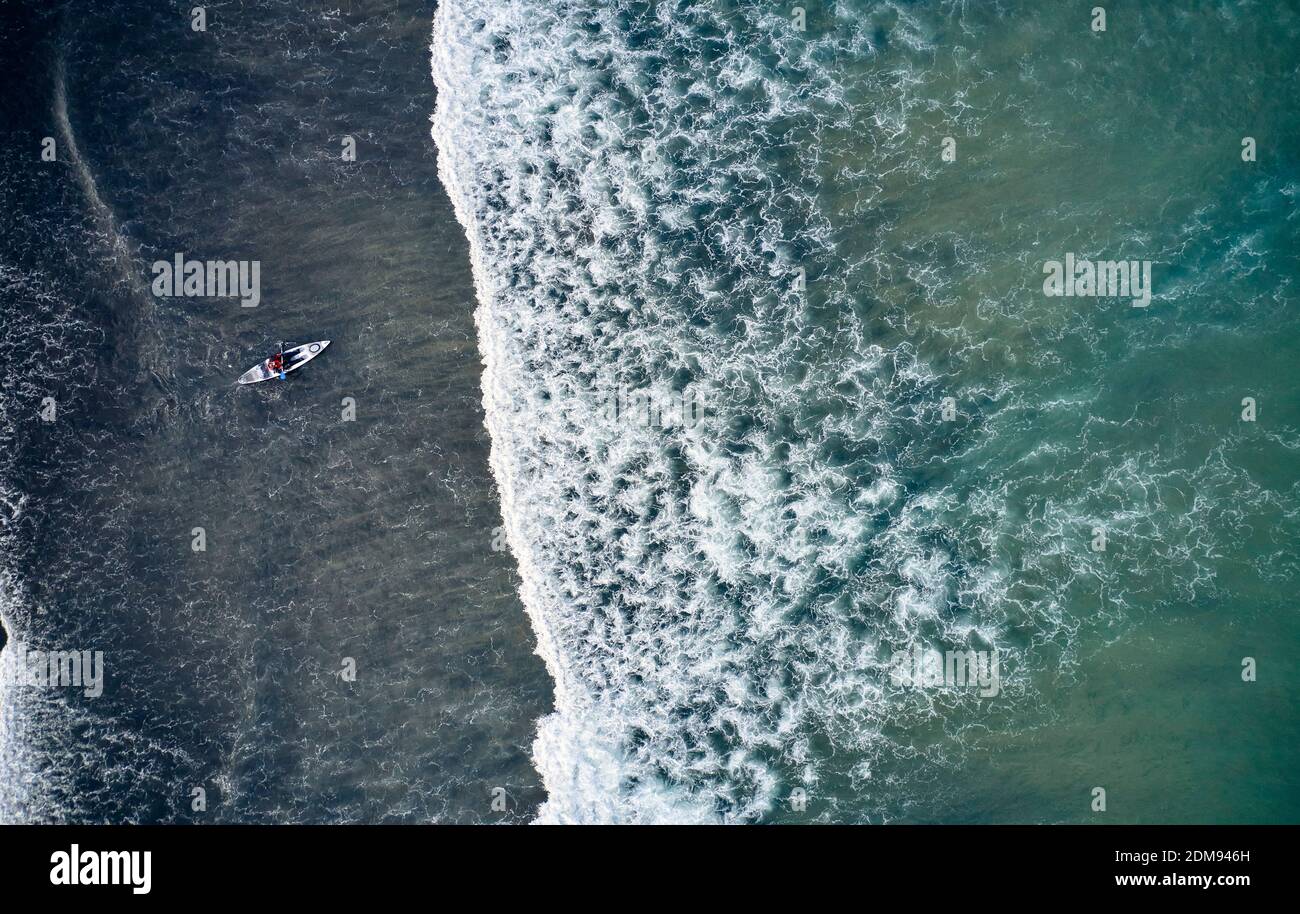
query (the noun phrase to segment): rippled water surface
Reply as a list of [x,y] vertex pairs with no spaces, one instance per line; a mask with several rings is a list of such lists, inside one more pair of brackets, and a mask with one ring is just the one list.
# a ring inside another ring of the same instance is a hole
[[[103,649],[109,678],[102,698],[13,687],[13,652],[7,650],[0,813],[5,820],[388,821],[517,821],[531,819],[542,794],[528,754],[536,718],[550,706],[550,684],[535,656],[508,554],[490,548],[500,517],[489,474],[471,313],[474,296],[461,232],[438,180],[427,120],[435,104],[427,57],[433,4],[346,4],[347,10],[289,3],[208,3],[208,32],[195,33],[180,8],[124,3],[46,5],[6,20],[0,277],[6,624],[31,647]],[[234,299],[152,297],[150,263],[174,256],[261,261],[262,303],[246,310]],[[333,346],[289,380],[240,389],[233,380],[281,340],[325,339]],[[58,422],[33,421],[45,395],[57,398]],[[40,137],[55,137],[60,161],[40,163]],[[356,137],[357,162],[341,160],[343,136]],[[491,809],[493,787],[507,790],[507,810]],[[206,530],[206,552],[191,551],[194,527]],[[207,811],[193,809],[193,788],[207,790]],[[340,677],[347,657],[356,661],[355,683]],[[350,396],[356,421],[340,421]]]
[[[1300,399],[1296,398],[1300,13],[1294,3],[1112,4],[1105,32],[1091,30],[1089,8],[1039,3],[808,2],[802,30],[786,6],[718,1],[453,0],[447,3],[208,3],[208,31],[195,33],[179,8],[38,3],[5,19],[0,182],[0,538],[4,624],[26,646],[104,650],[109,679],[102,698],[20,685],[13,643],[0,656],[0,817],[7,821],[1296,822],[1298,621],[1293,603],[1300,538]],[[262,302],[153,296],[149,264],[175,255],[261,261]],[[1043,263],[1066,258],[1152,261],[1152,302],[1043,295]],[[924,649],[997,654],[1001,688],[909,688],[890,674],[895,652]],[[277,340],[332,339],[328,352],[281,384],[233,385]],[[645,401],[669,405],[667,422],[637,418]],[[56,140],[58,162],[39,160],[44,136]]]
[[[530,613],[558,693],[534,751],[548,791],[542,820],[1092,821],[1091,789],[1107,787],[1111,821],[1295,820],[1295,715],[1283,685],[1294,673],[1298,410],[1295,388],[1297,14],[1294,5],[1116,6],[1104,33],[1069,4],[809,4],[803,31],[782,7],[724,2],[565,4],[460,0],[441,9],[434,47],[440,165],[474,249],[493,459]],[[1154,301],[1044,297],[1042,265],[1066,256],[1154,261]],[[968,689],[907,690],[888,674],[896,650],[996,650],[1005,692],[985,701]],[[600,405],[619,387],[681,392],[705,407],[701,422],[664,428],[611,419]],[[1249,685],[1240,680],[1245,656],[1274,672]],[[1245,396],[1268,406],[1253,424],[1239,419]],[[1265,150],[1253,164],[1239,156],[1245,135]]]

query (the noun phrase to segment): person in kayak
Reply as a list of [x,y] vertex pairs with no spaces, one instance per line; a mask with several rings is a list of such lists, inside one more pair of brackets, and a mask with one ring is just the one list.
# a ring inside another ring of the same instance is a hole
[[288,362],[285,357],[284,348],[284,343],[281,341],[279,345],[279,351],[268,359],[267,370],[274,374],[280,374],[282,379],[288,367]]

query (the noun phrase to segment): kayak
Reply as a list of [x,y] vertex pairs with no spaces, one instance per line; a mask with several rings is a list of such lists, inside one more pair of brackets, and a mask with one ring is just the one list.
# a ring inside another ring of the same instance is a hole
[[[283,373],[295,371],[316,357],[331,343],[330,339],[284,348],[284,364]],[[258,365],[248,370],[239,377],[238,383],[244,385],[256,383],[281,376],[281,372],[272,372],[268,367],[270,360],[269,358]]]

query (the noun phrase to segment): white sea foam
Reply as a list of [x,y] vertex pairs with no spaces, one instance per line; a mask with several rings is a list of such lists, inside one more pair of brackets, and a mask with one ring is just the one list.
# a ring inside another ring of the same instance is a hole
[[[973,633],[995,639],[997,622],[974,625],[950,612],[963,584],[953,555],[936,546],[924,499],[907,499],[889,453],[907,447],[904,417],[929,373],[905,352],[889,352],[851,334],[845,346],[803,297],[788,291],[795,263],[815,268],[833,255],[816,199],[816,161],[783,155],[781,135],[792,120],[812,132],[841,111],[839,86],[811,61],[812,45],[769,12],[723,17],[703,3],[643,16],[619,7],[459,1],[439,7],[431,50],[438,105],[433,127],[442,179],[469,239],[477,291],[485,409],[508,539],[520,566],[523,599],[556,689],[556,710],[540,723],[533,754],[549,795],[538,818],[558,822],[748,821],[771,813],[790,788],[815,784],[826,758],[818,743],[855,755],[854,771],[866,771],[891,710],[888,655],[918,640],[960,644]],[[598,404],[621,384],[654,385],[688,385],[706,415],[692,428],[630,428],[605,421]]]
[[[905,206],[942,168],[912,135],[938,104],[955,132],[978,136],[990,102],[972,88],[988,78],[973,53],[962,52],[962,88],[931,66],[937,17],[881,2],[863,14],[838,7],[815,32],[797,33],[780,12],[699,1],[653,7],[456,0],[439,7],[432,47],[440,173],[471,244],[493,468],[527,609],[556,688],[556,710],[541,722],[533,754],[548,791],[541,821],[749,821],[777,816],[793,788],[805,789],[823,817],[879,818],[912,808],[904,779],[925,776],[1000,712],[960,689],[899,690],[889,679],[889,657],[911,649],[997,652],[1003,732],[1025,726],[1039,702],[1024,697],[1076,660],[1085,625],[1116,631],[1129,613],[1214,594],[1225,544],[1280,508],[1280,496],[1246,482],[1216,430],[1203,463],[1131,441],[1128,408],[1106,403],[1105,365],[1065,364],[1073,348],[1124,331],[1087,313],[1028,304],[1022,287],[988,282],[996,264],[1031,265],[1023,247],[1037,227],[981,234],[942,230]],[[688,392],[705,414],[692,426],[642,427],[608,420],[600,405],[619,389]],[[1282,576],[1290,565],[1279,551],[1247,560],[1255,574]],[[1104,553],[1089,546],[1099,526],[1120,546]],[[940,401],[960,401],[959,418],[940,420]]]
[[[8,635],[8,642],[0,653],[0,824],[52,820],[59,813],[58,793],[68,785],[61,773],[48,771],[40,749],[48,735],[63,732],[62,720],[56,712],[63,697],[24,687],[24,666],[17,645],[38,610],[24,578],[24,549],[19,536],[32,500],[14,484],[16,462],[29,451],[35,410],[79,357],[69,352],[68,340],[76,338],[86,329],[67,314],[68,307],[51,278],[0,262],[0,300],[7,306],[0,329],[0,621]],[[44,361],[32,364],[32,352],[46,353]]]
[[[26,742],[20,730],[24,717],[16,705],[17,694],[14,685],[22,671],[15,652],[7,647],[0,650],[0,823],[18,822],[19,810],[26,805],[22,773],[31,767],[19,756]],[[0,623],[7,629],[12,623],[0,611]]]

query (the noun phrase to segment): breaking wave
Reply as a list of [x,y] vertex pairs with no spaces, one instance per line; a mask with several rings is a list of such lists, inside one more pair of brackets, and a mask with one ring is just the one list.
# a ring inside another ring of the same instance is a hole
[[[847,119],[842,89],[819,61],[838,47],[804,38],[777,13],[697,3],[668,7],[456,2],[439,8],[432,50],[439,105],[433,122],[442,177],[469,237],[478,292],[485,406],[508,539],[521,567],[523,596],[556,687],[556,711],[541,722],[534,755],[549,793],[541,821],[750,821],[765,817],[794,787],[810,791],[826,773],[864,785],[880,752],[901,750],[885,733],[889,721],[965,697],[903,695],[888,682],[888,658],[914,644],[1013,651],[987,598],[1001,586],[996,575],[977,576],[932,514],[940,493],[919,480],[937,444],[929,430],[939,401],[933,373],[909,347],[878,345],[848,302],[827,216],[819,207],[820,165],[810,138]],[[613,391],[628,388],[689,397],[704,408],[699,423],[649,425],[613,416],[603,407]]]
[[[1007,81],[989,75],[1022,53],[1016,34],[1065,34],[1068,15],[1050,8],[1020,10],[1010,32],[1002,9],[951,4],[929,11],[889,2],[837,4],[799,31],[783,9],[701,0],[670,4],[455,0],[439,7],[431,47],[440,174],[470,241],[492,465],[539,652],[556,682],[556,710],[540,722],[533,756],[548,791],[541,822],[779,821],[794,790],[809,798],[807,818],[859,822],[942,815],[941,777],[983,733],[1015,734],[1053,719],[1044,686],[1068,683],[1079,660],[1143,614],[1224,599],[1262,607],[1254,588],[1294,578],[1295,474],[1246,472],[1259,441],[1206,404],[1204,333],[1217,334],[1225,298],[1235,323],[1222,348],[1275,335],[1294,256],[1265,278],[1232,232],[1244,197],[1271,250],[1291,250],[1285,186],[1266,173],[1232,172],[1232,184],[1189,192],[1155,221],[1121,184],[1099,220],[1096,186],[1061,196],[1079,166],[1060,151],[1080,107],[1100,111],[1119,88],[1078,81],[1070,60],[1047,50]],[[1118,251],[1223,280],[1212,294],[1167,268],[1150,312],[1042,298],[1033,251]],[[915,648],[998,652],[1004,695],[985,704],[968,689],[901,689],[888,675],[891,656]],[[622,390],[703,407],[697,422],[641,422],[608,406]],[[1171,186],[1192,188],[1221,153],[1208,139],[1159,164]],[[1143,19],[1154,61],[1183,54],[1187,24]],[[938,169],[938,139],[948,132],[984,152],[959,172]],[[1047,219],[1016,189],[1028,173],[1053,182]],[[1279,468],[1300,438],[1287,426],[1268,447]],[[1042,102],[1061,83],[1082,97],[1055,109]],[[1228,77],[1248,94],[1254,72],[1245,65]],[[1181,100],[1192,111],[1214,109],[1196,90]],[[1158,166],[1136,159],[1133,181]],[[1098,529],[1122,547],[1096,548]]]

